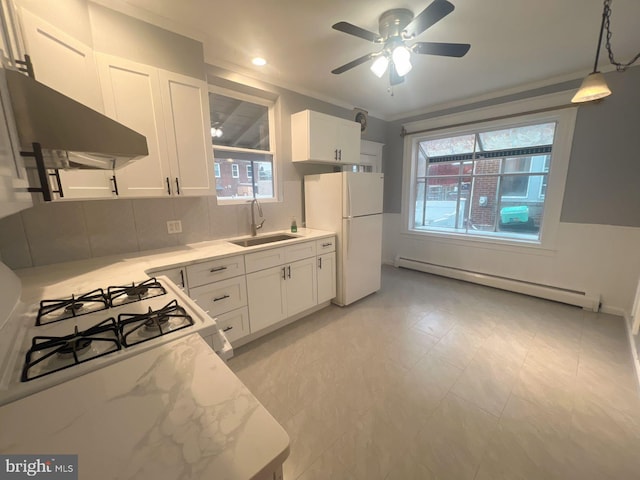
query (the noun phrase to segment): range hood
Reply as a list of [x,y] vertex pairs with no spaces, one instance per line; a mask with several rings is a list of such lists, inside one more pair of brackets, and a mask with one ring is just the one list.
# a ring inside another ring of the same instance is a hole
[[100,113],[58,92],[15,70],[5,69],[6,79],[20,143],[24,149],[36,143],[42,148],[46,168],[112,169],[121,167],[137,158],[148,155],[147,141],[144,136]]

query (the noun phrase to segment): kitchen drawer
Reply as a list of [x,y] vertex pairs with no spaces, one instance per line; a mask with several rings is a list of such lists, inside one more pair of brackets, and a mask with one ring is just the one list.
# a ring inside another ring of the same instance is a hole
[[292,262],[306,258],[316,256],[316,243],[317,242],[313,241],[306,242],[295,244],[285,247],[285,262],[287,263]]
[[235,256],[212,260],[192,265],[186,267],[189,284],[190,287],[196,287],[245,274],[245,269],[244,260],[242,255]]
[[329,253],[335,251],[335,237],[324,238],[316,241],[316,247],[317,255],[321,255],[325,253]]
[[245,255],[246,272],[249,273],[277,266],[285,263],[285,252],[286,248],[275,248],[256,252]]
[[238,308],[247,305],[247,293],[245,277],[242,276],[190,289],[190,297],[196,301],[201,308],[207,312],[209,316],[214,317]]
[[242,308],[234,310],[218,316],[216,320],[219,330],[223,332],[227,339],[232,343],[250,333],[249,328],[248,307],[242,307]]

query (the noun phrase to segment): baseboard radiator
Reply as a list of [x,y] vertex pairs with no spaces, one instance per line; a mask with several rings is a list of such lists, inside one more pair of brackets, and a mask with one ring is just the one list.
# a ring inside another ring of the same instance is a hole
[[480,273],[452,267],[443,266],[398,256],[395,260],[395,266],[424,272],[479,284],[495,288],[514,292],[567,304],[578,306],[596,312],[600,310],[600,295],[588,295],[584,292],[564,289],[556,287],[533,283],[497,276]]

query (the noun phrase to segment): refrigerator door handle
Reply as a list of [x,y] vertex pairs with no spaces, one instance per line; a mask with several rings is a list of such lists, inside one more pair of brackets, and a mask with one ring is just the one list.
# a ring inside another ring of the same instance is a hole
[[351,218],[352,214],[351,208],[352,210],[351,187],[350,182],[348,177],[348,175],[346,179],[347,185],[347,217]]
[[347,231],[345,236],[346,242],[346,246],[347,258],[349,258],[350,247],[351,225],[351,219],[352,221],[351,217],[347,218]]

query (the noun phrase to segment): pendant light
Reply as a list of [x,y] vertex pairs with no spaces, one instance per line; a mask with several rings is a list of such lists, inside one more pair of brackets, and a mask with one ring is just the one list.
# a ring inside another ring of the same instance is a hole
[[598,71],[598,61],[605,27],[607,31],[606,40],[606,46],[611,64],[615,65],[618,71],[623,71],[640,57],[640,53],[633,58],[630,62],[623,64],[616,62],[615,58],[612,51],[610,41],[612,34],[610,28],[611,4],[611,0],[604,0],[604,7],[593,71],[584,79],[579,89],[571,100],[574,103],[582,103],[597,100],[608,96],[612,93],[607,84],[603,74]]
[[611,94],[611,91],[608,87],[603,75],[598,70],[598,62],[605,24],[606,14],[606,1],[605,4],[605,11],[603,12],[599,36],[597,47],[593,72],[588,75],[583,81],[578,91],[572,99],[572,103],[581,103],[595,100],[603,98]]

